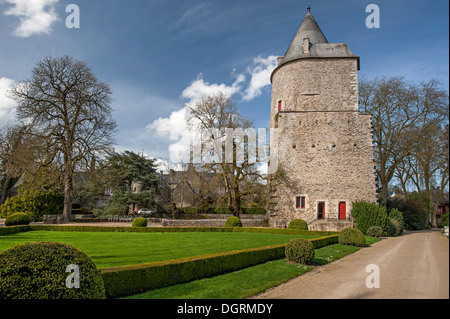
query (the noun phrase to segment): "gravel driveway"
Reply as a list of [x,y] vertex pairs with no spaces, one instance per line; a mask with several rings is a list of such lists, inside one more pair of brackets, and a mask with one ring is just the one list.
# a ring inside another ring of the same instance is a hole
[[[254,297],[256,299],[449,299],[449,240],[438,231],[419,231],[408,233],[398,237],[387,238],[383,240],[327,265],[315,267],[315,269],[297,278]],[[365,269],[370,265],[377,265],[379,270],[379,288],[368,288],[365,280],[369,277],[369,285],[376,282],[372,279],[376,273],[371,269]]]

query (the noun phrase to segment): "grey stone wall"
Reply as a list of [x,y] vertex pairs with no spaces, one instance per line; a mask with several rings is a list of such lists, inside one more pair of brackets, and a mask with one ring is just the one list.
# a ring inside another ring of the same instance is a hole
[[[269,224],[273,227],[285,227],[293,218],[301,218],[311,224],[318,219],[318,202],[325,202],[325,219],[344,226],[343,222],[339,223],[338,206],[343,202],[346,206],[346,218],[351,219],[352,202],[361,200],[375,202],[377,198],[371,116],[358,112],[357,59],[314,59],[300,60],[284,65],[273,74],[273,86],[271,116],[271,128],[278,128],[278,166],[284,174],[284,178],[269,180],[270,197],[268,211]],[[296,208],[296,196],[305,196],[305,208]],[[320,227],[328,227],[332,230],[336,230],[334,226],[324,224]],[[283,102],[279,112],[279,101]]]
[[[212,219],[190,220],[175,220],[163,219],[162,226],[168,227],[172,226],[173,227],[224,227],[226,219]],[[252,218],[240,219],[244,227],[267,227],[268,225],[267,220],[264,216],[263,218]]]

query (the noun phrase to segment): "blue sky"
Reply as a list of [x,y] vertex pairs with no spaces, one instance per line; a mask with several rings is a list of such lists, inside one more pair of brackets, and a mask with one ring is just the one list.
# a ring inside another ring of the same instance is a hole
[[[194,0],[0,0],[0,126],[14,120],[14,103],[5,97],[7,87],[30,77],[32,67],[43,57],[69,55],[88,63],[98,78],[112,87],[114,115],[118,123],[117,149],[143,152],[153,157],[169,159],[170,132],[181,130],[184,107],[196,101],[200,95],[222,90],[232,96],[242,114],[253,120],[256,128],[268,127],[271,95],[269,76],[275,64],[276,57],[284,55],[306,13],[307,1],[293,0]],[[449,4],[447,0],[320,0],[310,0],[313,14],[329,42],[346,42],[352,51],[361,57],[361,70],[358,76],[370,79],[380,76],[403,76],[410,81],[427,81],[433,78],[440,80],[448,89],[449,67]],[[372,3],[379,6],[381,22],[379,30],[366,28],[366,6]],[[77,4],[80,10],[80,29],[66,28],[66,7],[70,4]]]

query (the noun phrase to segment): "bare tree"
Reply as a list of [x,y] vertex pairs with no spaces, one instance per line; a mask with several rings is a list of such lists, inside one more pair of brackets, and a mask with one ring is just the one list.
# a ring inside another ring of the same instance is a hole
[[439,83],[434,80],[424,83],[412,84],[399,77],[381,78],[370,81],[360,81],[360,106],[363,111],[373,114],[373,121],[375,145],[376,169],[381,185],[381,201],[388,199],[388,186],[401,162],[409,155],[413,146],[417,143],[420,136],[430,127],[438,123],[442,123],[448,112],[448,93],[439,87]]
[[6,199],[10,182],[16,180],[23,175],[34,170],[36,158],[39,158],[40,154],[40,142],[27,134],[29,131],[29,127],[25,125],[15,124],[13,125],[5,126],[0,131],[0,175],[3,179],[3,183],[1,193],[0,206]]
[[440,201],[444,199],[444,195],[445,191],[448,187],[449,178],[448,125],[444,128],[439,125],[439,123],[435,123],[426,129],[417,129],[412,131],[417,134],[416,143],[410,148],[410,153],[406,159],[409,170],[405,172],[403,178],[412,181],[418,192],[424,192],[430,201],[431,211],[427,212],[431,215],[431,222],[433,227],[437,227],[436,220],[436,211]]
[[89,166],[94,158],[110,147],[113,143],[112,135],[116,127],[116,123],[111,116],[112,111],[110,105],[111,88],[98,80],[86,63],[74,59],[68,56],[59,58],[47,57],[37,64],[33,70],[31,78],[13,87],[10,91],[10,96],[18,102],[17,111],[18,119],[28,122],[32,130],[30,134],[46,141],[47,158],[43,164],[56,163],[61,167],[64,183],[64,202],[63,219],[65,223],[70,222],[73,197],[74,174],[77,168]]
[[[195,132],[199,133],[203,136],[201,147],[203,158],[207,158],[207,163],[202,163],[205,170],[222,176],[225,189],[227,196],[227,205],[229,209],[234,215],[239,216],[241,212],[241,202],[243,197],[247,195],[247,190],[251,187],[243,187],[245,183],[254,183],[256,177],[263,177],[258,171],[254,161],[250,157],[249,148],[253,146],[245,135],[245,132],[251,129],[252,125],[251,121],[242,117],[232,99],[221,92],[211,96],[206,96],[200,99],[198,103],[193,107],[188,107],[187,118],[188,126]],[[235,132],[242,132],[243,134],[238,134]]]

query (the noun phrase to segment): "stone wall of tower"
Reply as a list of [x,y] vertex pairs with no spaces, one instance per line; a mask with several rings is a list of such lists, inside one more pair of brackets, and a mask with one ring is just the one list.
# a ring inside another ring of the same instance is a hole
[[278,102],[283,101],[283,111],[358,111],[358,62],[357,58],[324,58],[320,59],[302,59],[282,65],[281,67],[275,70],[272,76],[272,107],[271,112],[273,116],[278,112]]
[[[304,219],[310,224],[317,219],[318,202],[324,202],[326,219],[339,219],[338,208],[340,203],[346,203],[346,216],[350,215],[353,202],[362,200],[372,202],[377,201],[371,115],[358,113],[357,59],[305,59],[285,64],[275,71],[272,78],[271,128],[276,128],[278,133],[278,166],[284,177],[268,181],[271,196],[269,202],[268,216],[271,227],[284,227],[294,218]],[[296,208],[296,197],[305,197],[305,208]]]

